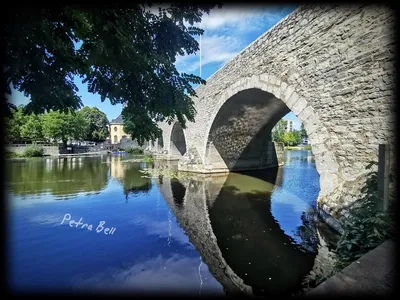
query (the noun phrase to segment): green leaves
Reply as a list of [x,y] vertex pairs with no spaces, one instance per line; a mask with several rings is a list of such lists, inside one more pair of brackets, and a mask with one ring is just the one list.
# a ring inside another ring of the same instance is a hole
[[[131,108],[125,112],[128,121],[127,132],[141,141],[160,134],[155,120],[167,119],[178,120],[184,128],[186,120],[193,121],[195,114],[194,104],[190,97],[197,96],[190,84],[205,84],[204,80],[194,75],[178,73],[174,64],[177,55],[192,54],[199,50],[199,45],[193,36],[202,34],[203,30],[192,25],[201,20],[203,13],[207,13],[216,5],[208,5],[173,3],[159,14],[151,14],[144,5],[135,5],[125,9],[115,9],[109,6],[101,9],[90,9],[73,6],[49,9],[38,9],[33,12],[22,9],[10,10],[9,15],[14,21],[6,26],[5,34],[6,46],[5,85],[9,87],[10,83],[18,90],[30,96],[31,101],[26,108],[27,112],[41,113],[59,110],[65,112],[77,110],[83,105],[73,81],[74,76],[79,75],[83,81],[88,83],[89,92],[99,94],[102,101],[109,99],[112,104],[123,103]],[[81,43],[80,48],[75,50],[75,42]],[[142,117],[128,115],[142,113]],[[191,25],[186,27],[184,20]],[[103,133],[94,134],[100,137]]]
[[[358,200],[349,211],[349,216],[344,222],[343,227],[344,231],[337,245],[336,252],[338,256],[338,260],[336,263],[337,268],[342,268],[346,266],[369,251],[376,247],[389,238],[394,238],[394,217],[392,213],[393,206],[390,206],[389,212],[380,212],[376,210],[377,191],[377,180],[376,171],[371,171],[367,176],[366,185],[361,189],[365,196]],[[372,163],[369,166],[376,164]],[[393,199],[390,201],[393,203]]]
[[91,108],[91,107],[86,106],[77,112],[77,116],[82,118],[86,122],[87,128],[85,128],[85,133],[83,137],[84,140],[99,142],[106,140],[109,134],[108,129],[108,120],[104,112],[100,111],[99,109],[95,107]]

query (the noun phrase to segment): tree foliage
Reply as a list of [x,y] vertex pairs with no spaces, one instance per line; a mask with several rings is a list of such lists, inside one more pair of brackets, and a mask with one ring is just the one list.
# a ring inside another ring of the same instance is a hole
[[86,106],[77,112],[77,116],[78,115],[87,122],[87,128],[83,139],[85,140],[99,142],[106,140],[109,134],[108,127],[108,121],[107,117],[105,113],[101,111],[96,107],[91,108],[91,107]]
[[[367,169],[370,169],[366,182],[361,191],[365,194],[349,209],[349,217],[345,219],[343,226],[343,232],[336,248],[338,259],[335,266],[339,269],[343,268],[352,262],[376,247],[388,239],[395,239],[395,222],[394,205],[395,201],[394,193],[390,193],[390,206],[388,211],[382,212],[377,209],[377,201],[382,201],[379,197],[378,193],[377,176],[377,171],[370,167],[378,164],[375,162],[371,162]],[[391,177],[389,180],[393,180]]]
[[[102,101],[109,99],[112,104],[122,103],[126,105],[123,110],[123,116],[126,122],[126,131],[141,143],[159,136],[161,132],[156,123],[160,121],[173,122],[176,118],[185,129],[186,120],[193,121],[195,114],[193,98],[196,94],[191,84],[205,84],[204,80],[197,76],[178,72],[174,64],[177,55],[193,54],[200,48],[193,36],[202,34],[203,30],[192,25],[201,20],[203,13],[207,13],[216,5],[173,3],[155,13],[149,10],[149,6],[139,4],[117,9],[109,5],[101,8],[70,6],[30,9],[16,8],[8,10],[9,21],[5,28],[5,38],[6,62],[4,66],[4,83],[7,93],[11,94],[10,85],[31,98],[31,102],[26,107],[26,111],[38,113],[61,110],[65,112],[79,109],[83,105],[74,81],[74,76],[80,76],[84,83],[88,84],[89,92],[99,94]],[[8,103],[7,112],[13,106]]]
[[43,114],[24,114],[25,107],[21,106],[12,111],[12,117],[6,119],[6,142],[35,141],[46,139],[53,139],[66,141],[70,139],[96,141],[104,141],[108,135],[108,121],[106,115],[97,108],[84,107],[77,112],[67,113],[57,111],[53,111]]
[[300,134],[301,138],[307,137],[308,135],[304,127],[304,125],[302,122],[300,129]]
[[23,108],[24,107],[20,106],[19,107],[12,111],[10,116],[5,117],[5,141],[11,143],[20,141],[22,139],[21,134],[21,127],[25,124],[26,118],[26,117],[23,112]]
[[301,144],[302,140],[301,133],[299,130],[294,129],[292,132],[294,137],[294,143],[292,144],[297,145]]
[[272,135],[273,141],[282,143],[284,142],[283,137],[287,127],[287,121],[283,119],[282,119],[280,120],[279,120],[272,130]]
[[25,120],[24,124],[20,127],[21,133],[21,138],[33,141],[41,140],[44,138],[43,133],[43,128],[42,124],[41,115],[39,115],[32,113],[32,114],[25,116]]
[[283,142],[285,145],[286,146],[293,146],[295,143],[295,137],[293,133],[294,132],[285,132],[283,135]]
[[43,124],[43,132],[45,137],[60,140],[66,145],[68,140],[82,140],[85,138],[88,128],[88,123],[81,114],[58,112],[60,111],[52,111],[47,113],[42,116]]

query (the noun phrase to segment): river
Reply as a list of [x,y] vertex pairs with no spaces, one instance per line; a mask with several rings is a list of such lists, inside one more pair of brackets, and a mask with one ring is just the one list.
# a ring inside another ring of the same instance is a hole
[[[319,191],[319,177],[310,151],[285,151],[285,166],[260,172],[232,173],[220,176],[183,175],[177,178],[168,175],[169,170],[175,170],[177,165],[157,161],[149,164],[132,162],[130,155],[65,158],[46,158],[6,161],[7,225],[8,285],[13,291],[64,292],[131,292],[137,294],[158,294],[223,295],[240,293],[262,295],[295,293],[301,289],[301,282],[314,269],[320,243],[317,232],[314,209]],[[158,176],[151,177],[140,171],[145,168],[160,171]]]

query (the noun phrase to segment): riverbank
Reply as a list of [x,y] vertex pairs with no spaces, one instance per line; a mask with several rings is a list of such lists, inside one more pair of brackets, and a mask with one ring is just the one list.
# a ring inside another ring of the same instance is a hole
[[394,283],[395,263],[394,259],[395,253],[395,242],[392,240],[387,240],[379,246],[367,253],[357,260],[316,287],[306,294],[306,296],[317,296],[348,295],[352,296],[361,295],[386,296],[394,292]]
[[286,146],[285,145],[284,150],[312,150],[312,149],[311,145],[307,145],[305,146]]

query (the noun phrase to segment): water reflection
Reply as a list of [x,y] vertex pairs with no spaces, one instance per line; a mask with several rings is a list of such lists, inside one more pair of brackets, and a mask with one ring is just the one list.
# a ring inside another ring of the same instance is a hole
[[6,179],[8,188],[13,194],[20,195],[38,195],[46,192],[55,197],[55,199],[70,198],[67,196],[75,195],[82,192],[98,192],[106,187],[108,180],[108,166],[101,163],[102,158],[98,157],[92,157],[90,158],[48,158],[28,159],[22,163],[15,161],[6,161]]
[[[232,173],[228,175],[215,177],[207,180],[203,178],[196,179],[192,178],[179,183],[175,179],[166,184],[167,178],[163,178],[163,183],[160,189],[191,241],[199,251],[215,278],[219,280],[228,294],[244,293],[249,294],[279,294],[295,292],[301,287],[302,278],[312,269],[316,253],[307,251],[308,247],[302,247],[292,237],[285,234],[271,212],[271,194],[276,186],[260,178],[264,176],[259,172],[254,172],[253,177],[242,174]],[[175,200],[174,194],[185,192],[184,199],[185,206]],[[308,239],[305,244],[311,243],[310,247],[315,247],[318,241]],[[268,179],[277,177],[275,168],[275,175],[269,175]],[[181,188],[186,185],[186,189]]]
[[[11,242],[13,255],[10,280],[20,289],[53,287],[86,290],[178,293],[200,294],[215,293],[235,294],[260,295],[293,293],[299,289],[302,281],[311,270],[325,269],[324,258],[320,254],[320,236],[313,208],[319,191],[319,178],[313,161],[308,159],[308,153],[301,152],[295,159],[295,150],[287,154],[288,163],[282,168],[276,168],[265,171],[233,173],[222,175],[192,175],[178,179],[163,175],[151,179],[141,174],[140,169],[147,166],[153,169],[174,169],[176,165],[170,162],[155,162],[149,165],[129,161],[130,156],[113,156],[67,159],[42,159],[7,163],[7,185],[14,205],[11,217],[12,227]],[[83,217],[86,222],[95,224],[102,220],[117,228],[116,235],[111,237],[59,224],[66,212],[76,218]],[[21,195],[35,197],[35,206],[27,206]],[[60,197],[74,198],[78,201],[56,201]]]

